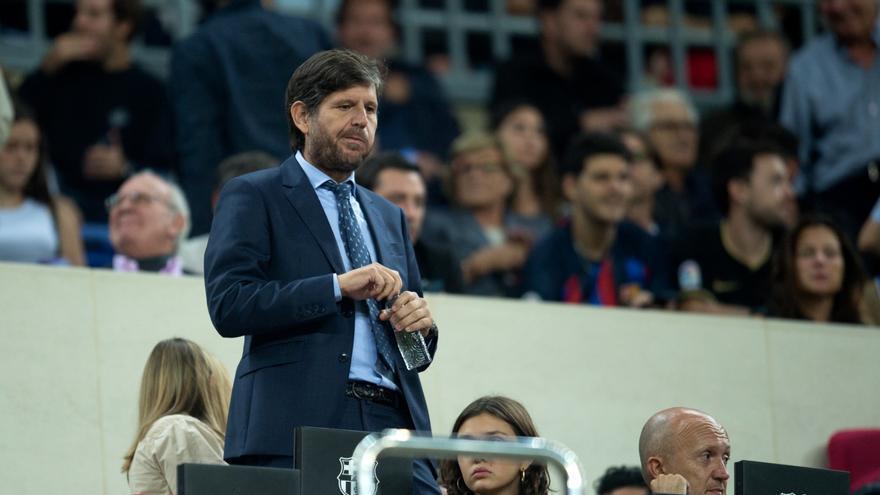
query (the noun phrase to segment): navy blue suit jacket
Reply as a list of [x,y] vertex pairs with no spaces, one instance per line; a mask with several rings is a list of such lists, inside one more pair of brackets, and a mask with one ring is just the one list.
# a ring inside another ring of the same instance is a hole
[[[344,274],[343,262],[328,221],[312,185],[293,156],[278,167],[241,176],[229,182],[221,192],[205,257],[205,281],[209,312],[216,330],[224,337],[245,336],[242,358],[236,371],[226,437],[225,458],[230,459],[246,455],[292,455],[293,429],[298,426],[337,427],[341,421],[353,344],[355,307],[351,298],[335,302],[332,273]],[[355,193],[370,227],[376,247],[378,262],[399,272],[406,290],[421,293],[418,269],[402,211],[376,194],[358,186]],[[398,354],[397,379],[416,430],[431,431],[426,403],[417,372],[407,370]],[[436,338],[428,343],[432,355],[436,348]]]

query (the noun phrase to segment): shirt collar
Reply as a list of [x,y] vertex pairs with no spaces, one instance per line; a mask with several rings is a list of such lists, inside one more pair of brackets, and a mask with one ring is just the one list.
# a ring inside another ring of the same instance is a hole
[[[297,151],[295,157],[306,175],[310,183],[315,190],[319,189],[327,180],[336,182],[324,172],[313,165],[305,159],[301,151]],[[342,182],[351,182],[353,190],[356,183],[354,179],[354,172]]]

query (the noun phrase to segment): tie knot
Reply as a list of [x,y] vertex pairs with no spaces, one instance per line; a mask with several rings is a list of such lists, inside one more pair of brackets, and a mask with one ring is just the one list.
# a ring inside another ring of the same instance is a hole
[[351,185],[348,181],[341,183],[337,183],[331,180],[325,182],[319,187],[332,191],[335,195],[338,201],[348,200],[350,196],[351,192]]

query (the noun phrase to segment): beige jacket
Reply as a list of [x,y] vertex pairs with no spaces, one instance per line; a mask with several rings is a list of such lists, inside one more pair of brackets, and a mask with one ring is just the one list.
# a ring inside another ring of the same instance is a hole
[[223,439],[201,421],[188,415],[177,414],[162,417],[154,423],[136,449],[128,475],[129,486],[131,494],[172,495],[177,492],[177,466],[182,463],[225,464],[223,460]]

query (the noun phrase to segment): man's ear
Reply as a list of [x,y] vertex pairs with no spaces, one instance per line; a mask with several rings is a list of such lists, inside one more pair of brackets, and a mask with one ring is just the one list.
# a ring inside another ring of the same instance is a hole
[[655,456],[651,456],[648,460],[646,465],[647,471],[651,479],[655,479],[661,475],[666,474],[662,459]]
[[186,220],[183,214],[179,213],[175,213],[173,216],[170,228],[170,233],[172,237],[176,239],[182,231],[186,224]]
[[735,202],[739,204],[744,203],[746,195],[748,194],[748,185],[744,180],[738,179],[733,179],[727,182],[727,193],[731,204]]
[[122,22],[117,22],[114,28],[114,32],[116,36],[119,41],[127,44],[131,37],[134,27],[131,21],[124,21]]
[[564,174],[562,180],[562,187],[563,197],[570,202],[574,202],[575,193],[577,186],[577,176],[570,174]]
[[293,103],[290,108],[289,111],[294,124],[304,135],[308,135],[309,131],[309,113],[304,102],[298,100]]

